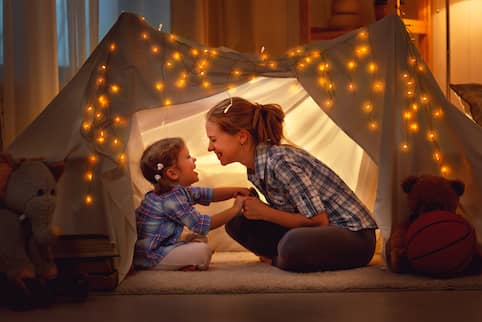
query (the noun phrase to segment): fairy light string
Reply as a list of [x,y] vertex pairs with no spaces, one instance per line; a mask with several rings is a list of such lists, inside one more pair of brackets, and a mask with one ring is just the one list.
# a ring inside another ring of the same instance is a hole
[[[142,20],[142,28],[128,46],[134,46],[137,54],[147,52],[144,63],[149,66],[149,72],[153,80],[146,95],[152,95],[152,106],[166,107],[183,102],[186,90],[190,90],[193,96],[203,97],[228,90],[231,94],[238,85],[253,80],[258,76],[268,76],[293,70],[300,78],[305,73],[311,73],[317,76],[317,84],[325,97],[321,107],[327,111],[337,109],[337,95],[349,95],[356,96],[361,105],[354,107],[366,122],[365,130],[376,133],[380,127],[380,107],[386,86],[380,76],[380,67],[373,57],[373,47],[371,43],[369,28],[362,28],[341,43],[344,55],[342,59],[338,58],[340,46],[323,49],[311,44],[291,48],[280,58],[272,58],[263,45],[255,56],[245,56],[233,51],[226,51],[191,43],[176,36],[155,29]],[[121,112],[125,110],[122,97],[129,89],[129,81],[124,74],[110,69],[111,62],[126,59],[121,43],[105,42],[104,46],[105,56],[97,62],[96,71],[91,78],[88,85],[83,119],[80,126],[81,133],[91,150],[84,175],[87,186],[84,204],[91,205],[94,201],[91,184],[95,183],[97,168],[103,158],[107,158],[119,167],[123,167],[127,161],[126,148],[128,117]],[[421,87],[421,77],[427,68],[411,54],[400,80],[405,85],[406,97],[401,115],[405,133],[400,147],[403,152],[410,152],[409,136],[424,134],[433,147],[433,157],[443,174],[448,173],[450,168],[444,162],[443,154],[438,143],[438,135],[433,125],[443,114]],[[430,116],[427,129],[421,129],[417,120],[422,112]]]

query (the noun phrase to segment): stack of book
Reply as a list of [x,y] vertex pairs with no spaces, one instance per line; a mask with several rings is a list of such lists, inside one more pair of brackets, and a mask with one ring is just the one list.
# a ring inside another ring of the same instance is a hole
[[53,253],[58,269],[59,273],[76,274],[81,274],[86,277],[89,283],[90,290],[103,291],[114,290],[118,284],[118,273],[117,268],[119,256],[115,244],[111,241],[107,235],[97,234],[76,234],[74,235],[60,235],[54,244],[53,249]]

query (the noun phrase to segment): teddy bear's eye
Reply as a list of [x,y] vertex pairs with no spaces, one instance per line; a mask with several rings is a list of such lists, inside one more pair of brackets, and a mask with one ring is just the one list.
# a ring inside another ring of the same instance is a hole
[[53,197],[54,195],[55,197],[56,193],[55,189],[51,189],[50,193]]
[[38,191],[37,189],[36,195],[39,196],[43,196],[45,192],[43,189],[39,189]]

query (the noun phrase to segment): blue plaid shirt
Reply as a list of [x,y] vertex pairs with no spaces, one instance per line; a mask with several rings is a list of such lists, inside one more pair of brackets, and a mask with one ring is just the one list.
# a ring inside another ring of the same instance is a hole
[[191,231],[202,235],[206,235],[210,229],[211,221],[211,217],[205,214],[201,214],[193,205],[198,203],[204,205],[209,205],[212,200],[212,196],[213,192],[211,188],[201,187],[184,187],[178,184],[169,192],[159,195],[153,191],[149,191],[145,196],[139,207],[136,210],[137,239],[134,252],[134,266],[148,268],[156,265],[174,248],[184,243],[178,240],[185,226]]
[[274,145],[258,144],[255,154],[254,170],[248,169],[248,179],[261,191],[272,208],[293,213],[299,213],[308,218],[326,211],[330,225],[341,226],[353,231],[378,228],[368,210],[342,179],[332,170],[318,159],[301,149],[285,145]]

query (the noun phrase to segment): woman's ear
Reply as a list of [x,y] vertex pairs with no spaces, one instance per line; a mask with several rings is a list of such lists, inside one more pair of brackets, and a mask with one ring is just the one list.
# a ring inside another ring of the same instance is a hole
[[179,177],[178,171],[174,168],[173,167],[169,167],[169,168],[165,170],[165,174],[168,179],[172,181],[177,181]]
[[239,136],[239,141],[241,145],[243,145],[247,143],[250,135],[248,131],[245,129],[241,129],[238,134]]

